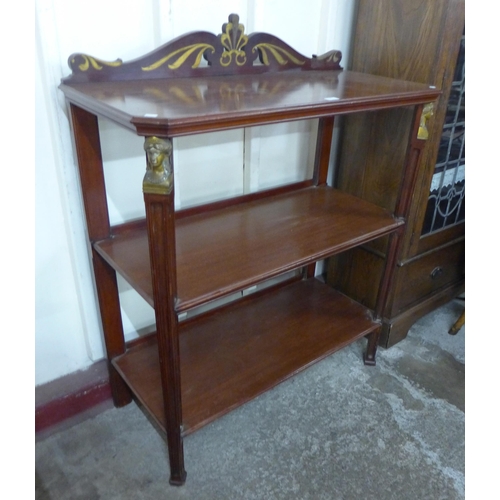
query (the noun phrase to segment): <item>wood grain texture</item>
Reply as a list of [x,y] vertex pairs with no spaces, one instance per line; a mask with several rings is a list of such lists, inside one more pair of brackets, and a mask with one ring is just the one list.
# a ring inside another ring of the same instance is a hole
[[[176,226],[177,292],[177,311],[182,311],[247,287],[290,270],[305,266],[338,252],[386,234],[402,224],[383,209],[336,190],[324,186],[308,188],[279,196],[180,219]],[[153,301],[146,232],[142,230],[135,230],[95,244],[95,249],[134,286],[149,303]]]
[[[412,230],[405,233],[400,260],[404,260],[423,250],[418,247],[425,242],[420,237],[420,233],[441,134],[443,120],[464,24],[464,0],[458,0],[360,0],[353,38],[353,53],[349,69],[392,78],[400,78],[435,86],[443,92],[437,100],[433,116],[428,124],[430,137],[422,153],[422,167],[419,171],[416,190],[407,223]],[[359,115],[346,118],[341,144],[342,158],[340,162],[338,187],[388,208],[393,206],[396,189],[393,182],[399,175],[407,144],[407,131],[411,125],[412,117],[409,110],[400,109],[385,111],[363,116]]]
[[[96,116],[74,105],[69,105],[74,144],[78,165],[87,225],[88,237],[90,242],[110,236],[110,227],[98,124]],[[125,345],[116,276],[115,270],[96,252],[92,249],[92,260],[97,293],[106,349],[108,360],[124,352]],[[110,381],[111,389],[115,406],[120,407],[131,402],[131,395],[113,366],[109,363]]]
[[314,175],[313,177],[315,185],[326,185],[327,181],[332,145],[332,140],[334,125],[334,116],[328,118],[324,118],[319,120],[317,136],[316,151],[314,170]]
[[408,331],[417,320],[439,307],[450,302],[451,299],[457,297],[465,291],[465,283],[462,281],[458,283],[452,283],[437,291],[423,300],[419,301],[413,306],[405,309],[400,315],[394,316],[388,321],[383,323],[380,338],[380,345],[384,347],[388,348],[403,340],[407,335]]
[[[428,121],[429,137],[422,151],[414,191],[408,211],[406,229],[398,256],[398,266],[384,314],[383,342],[386,347],[404,338],[403,328],[411,326],[408,317],[415,321],[420,313],[429,312],[427,292],[420,286],[410,286],[403,267],[418,256],[453,242],[458,242],[464,235],[464,224],[421,237],[421,233],[452,80],[465,20],[464,0],[360,0],[354,28],[352,57],[349,69],[392,78],[403,78],[435,86],[443,92],[437,100],[433,117]],[[412,120],[410,109],[395,109],[345,117],[340,145],[341,155],[339,162],[337,187],[390,209],[396,206],[397,180],[400,176],[407,146],[407,136]],[[370,244],[369,251],[355,250],[330,262],[328,282],[372,308],[376,302],[376,293],[373,285],[380,277],[387,246],[387,238]],[[449,289],[449,300],[457,288],[455,279],[462,271],[446,273],[450,280],[440,286]],[[413,312],[400,321],[403,314],[399,298],[403,289],[404,301]],[[426,303],[426,307],[413,307],[420,300]],[[436,307],[442,303],[442,295],[436,296]],[[456,256],[452,251],[449,262],[456,262]],[[392,331],[396,336],[393,342],[389,337]],[[434,293],[439,294],[443,288],[435,288]],[[398,322],[398,326],[393,328],[393,321]]]
[[99,115],[115,121],[141,135],[154,135],[168,137],[293,120],[317,118],[363,110],[374,110],[425,103],[435,100],[440,91],[421,84],[360,73],[341,71],[310,71],[291,75],[271,74],[202,78],[116,82],[100,82],[65,84],[59,86],[70,101]]
[[168,195],[144,194],[147,226],[147,238],[151,271],[151,283],[153,290],[153,298],[157,332],[157,348],[159,360],[160,384],[163,396],[164,419],[162,425],[167,435],[170,470],[170,483],[176,485],[184,484],[186,477],[183,446],[181,433],[182,417],[178,323],[177,315],[175,311],[176,287],[175,228],[174,195],[173,191]]
[[70,113],[74,147],[79,168],[79,175],[82,191],[82,195],[85,211],[88,235],[91,242],[110,236],[110,228],[101,150],[98,120],[95,115],[70,103],[68,107]]
[[394,315],[402,314],[405,308],[412,307],[419,299],[428,297],[451,285],[457,285],[465,280],[465,255],[464,238],[456,242],[452,241],[442,247],[435,248],[427,254],[420,255],[415,258],[404,263],[399,270],[400,277],[393,290],[392,309]]

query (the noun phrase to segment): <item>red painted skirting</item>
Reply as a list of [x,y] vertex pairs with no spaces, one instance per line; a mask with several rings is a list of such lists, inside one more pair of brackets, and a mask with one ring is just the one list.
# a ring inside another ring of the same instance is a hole
[[111,392],[107,373],[106,360],[93,364],[89,369],[75,373],[41,386],[36,387],[35,432],[39,433],[62,423],[67,420],[82,414],[103,403],[111,400]]

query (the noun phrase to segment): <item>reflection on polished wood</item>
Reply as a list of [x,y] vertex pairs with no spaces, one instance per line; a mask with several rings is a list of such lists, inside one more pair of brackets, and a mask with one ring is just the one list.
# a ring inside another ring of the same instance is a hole
[[310,71],[287,74],[279,73],[209,77],[182,79],[129,81],[123,82],[64,83],[61,88],[72,101],[86,108],[91,103],[103,116],[116,121],[142,135],[164,135],[173,136],[217,130],[270,123],[288,120],[323,117],[336,113],[350,113],[361,110],[374,110],[392,107],[397,103],[408,106],[432,101],[440,92],[426,85],[347,71]]

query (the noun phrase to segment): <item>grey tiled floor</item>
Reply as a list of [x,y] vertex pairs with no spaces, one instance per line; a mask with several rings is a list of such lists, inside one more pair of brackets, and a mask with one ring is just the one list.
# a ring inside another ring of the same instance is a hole
[[301,500],[339,499],[416,500],[426,499],[457,500],[464,498],[464,425],[465,327],[455,336],[448,335],[447,330],[464,306],[459,303],[452,302],[416,322],[406,340],[387,350],[379,350],[376,367],[364,367],[361,357],[365,341],[360,341],[320,362],[297,376],[185,439],[187,482],[183,487],[169,487],[167,448],[135,404],[122,409],[109,409],[93,418],[43,439],[36,444],[36,498],[40,500],[212,499]]

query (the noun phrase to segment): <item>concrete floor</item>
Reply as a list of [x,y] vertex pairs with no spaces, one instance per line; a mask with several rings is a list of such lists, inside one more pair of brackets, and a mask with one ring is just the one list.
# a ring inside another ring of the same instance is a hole
[[185,439],[187,482],[182,488],[169,486],[166,447],[146,418],[134,404],[122,409],[108,409],[95,417],[39,440],[36,445],[36,498],[40,500],[127,500],[171,499],[216,500],[256,499],[341,500],[375,499],[380,500],[459,500],[464,498],[464,386],[465,378],[464,327],[453,337],[446,332],[463,309],[463,304],[454,301],[421,319],[411,330],[407,339],[387,350],[379,349],[376,367],[364,367],[361,357],[365,342],[361,341],[329,357],[290,380]]

